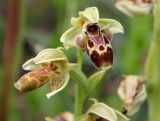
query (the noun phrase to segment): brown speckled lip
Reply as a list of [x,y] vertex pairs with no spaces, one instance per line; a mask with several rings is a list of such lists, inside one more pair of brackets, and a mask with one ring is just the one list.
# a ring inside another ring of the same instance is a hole
[[113,64],[113,53],[111,48],[109,47],[108,46],[107,52],[105,52],[101,54],[99,54],[95,49],[90,56],[91,61],[94,63],[97,68],[101,68],[107,66],[109,66]]

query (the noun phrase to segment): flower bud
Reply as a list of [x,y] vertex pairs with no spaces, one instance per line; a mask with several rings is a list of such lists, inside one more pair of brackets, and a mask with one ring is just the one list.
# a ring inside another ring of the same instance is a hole
[[120,85],[118,89],[118,92],[119,96],[121,99],[123,103],[124,111],[122,111],[128,115],[132,115],[137,112],[139,108],[142,103],[146,98],[146,92],[145,79],[143,77],[131,75],[127,75],[129,76],[125,76],[123,80],[122,80]]
[[156,0],[118,0],[116,4],[117,9],[124,13],[125,14],[129,16],[145,15],[150,14],[152,12],[153,8],[153,6]]

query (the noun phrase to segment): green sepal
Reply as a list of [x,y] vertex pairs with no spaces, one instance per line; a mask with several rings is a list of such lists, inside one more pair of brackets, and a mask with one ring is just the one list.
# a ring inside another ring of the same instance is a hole
[[105,29],[109,30],[108,29],[110,30],[112,34],[121,33],[123,34],[124,32],[123,25],[122,27],[121,23],[113,19],[108,19],[103,18],[99,19],[99,22],[101,30],[107,30]]
[[60,42],[62,42],[65,48],[68,49],[72,47],[75,47],[76,45],[76,36],[80,34],[81,34],[82,31],[81,28],[77,27],[73,27],[64,32],[60,39]]

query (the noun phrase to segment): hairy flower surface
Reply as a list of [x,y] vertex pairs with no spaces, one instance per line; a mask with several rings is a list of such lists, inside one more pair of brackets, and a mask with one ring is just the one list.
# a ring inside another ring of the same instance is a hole
[[21,77],[14,85],[16,89],[17,89],[21,92],[27,92],[35,89],[47,83],[48,81],[51,88],[51,92],[47,94],[48,99],[49,98],[55,94],[63,89],[67,84],[69,80],[70,75],[69,74],[69,68],[70,64],[69,64],[65,55],[61,49],[59,48],[56,49],[46,49],[40,52],[36,57],[29,60],[25,63],[22,66],[24,70],[30,70],[30,72]]
[[137,112],[139,108],[142,103],[146,98],[147,95],[146,90],[145,82],[144,78],[140,77],[141,76],[127,75],[129,76],[125,76],[120,85],[118,89],[118,93],[123,103],[124,109],[124,113],[126,113],[128,115],[132,115]]
[[118,0],[116,4],[117,9],[118,9],[125,14],[129,16],[145,15],[149,14],[153,10],[153,6],[156,0]]
[[112,65],[113,61],[113,55],[111,43],[111,39],[114,34],[119,33],[123,33],[123,28],[121,24],[117,21],[113,19],[109,19],[99,18],[99,13],[97,8],[95,7],[89,7],[84,10],[79,12],[79,17],[75,18],[72,18],[71,21],[72,27],[65,32],[61,37],[60,40],[63,44],[65,48],[77,47],[87,51],[87,53],[91,60],[94,65],[99,69],[103,69]]

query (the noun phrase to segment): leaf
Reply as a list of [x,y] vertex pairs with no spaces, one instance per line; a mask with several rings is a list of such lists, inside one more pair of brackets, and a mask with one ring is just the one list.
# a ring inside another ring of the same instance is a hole
[[88,88],[88,83],[87,78],[83,72],[78,68],[72,68],[70,71],[70,75],[73,80],[83,89],[87,90]]
[[88,93],[92,92],[96,86],[102,79],[104,75],[107,70],[108,69],[103,69],[105,70],[101,70],[91,75],[88,79],[89,86]]

